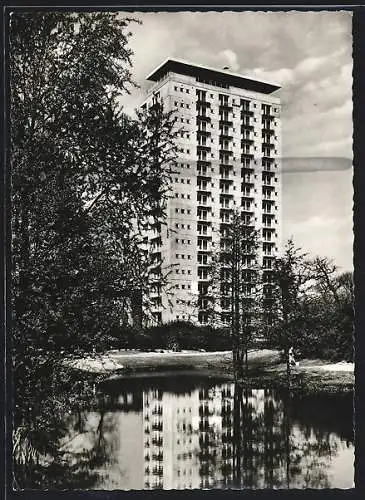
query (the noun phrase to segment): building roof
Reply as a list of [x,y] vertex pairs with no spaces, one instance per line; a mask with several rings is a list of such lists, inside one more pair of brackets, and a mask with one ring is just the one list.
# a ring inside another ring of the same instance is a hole
[[272,93],[281,87],[277,84],[256,80],[230,71],[220,70],[191,63],[183,60],[168,58],[158,66],[147,76],[146,80],[158,82],[163,76],[169,72],[173,72],[189,76],[198,77],[203,80],[209,81],[213,81],[247,90],[268,94]]

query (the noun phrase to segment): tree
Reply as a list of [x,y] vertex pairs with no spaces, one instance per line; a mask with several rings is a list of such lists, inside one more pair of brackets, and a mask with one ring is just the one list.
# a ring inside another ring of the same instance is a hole
[[138,113],[135,118],[126,117],[117,100],[134,85],[131,74],[131,51],[128,45],[128,28],[133,19],[121,18],[118,13],[13,12],[10,19],[10,86],[11,148],[10,155],[12,210],[12,332],[15,409],[17,424],[26,419],[28,427],[42,427],[34,416],[41,409],[34,403],[38,391],[59,367],[65,356],[108,346],[105,340],[111,328],[118,326],[126,308],[126,296],[150,285],[146,278],[150,260],[141,247],[145,219],[149,225],[163,221],[166,196],[165,182],[176,150],[171,117],[159,105]]
[[290,376],[291,372],[290,363],[290,352],[291,348],[295,348],[300,337],[304,319],[301,306],[303,298],[310,285],[311,277],[306,264],[305,256],[300,249],[296,248],[291,238],[286,244],[283,256],[275,260],[273,276],[273,285],[271,291],[270,312],[271,319],[273,320],[269,330],[270,340],[275,342],[276,346],[283,350],[287,369],[287,378],[288,384],[290,387]]
[[236,211],[231,213],[229,220],[221,224],[219,246],[213,253],[210,272],[212,296],[209,306],[209,313],[212,321],[216,324],[220,322],[230,326],[234,374],[236,378],[242,378],[244,363],[247,371],[247,358],[248,350],[256,330],[257,309],[259,288],[259,268],[257,259],[258,245],[258,235],[250,219],[246,214]]

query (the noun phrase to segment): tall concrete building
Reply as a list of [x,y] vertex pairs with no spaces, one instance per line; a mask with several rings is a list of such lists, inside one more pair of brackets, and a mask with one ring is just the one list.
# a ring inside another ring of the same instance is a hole
[[[281,190],[280,175],[281,142],[280,129],[280,99],[277,95],[279,86],[250,78],[224,70],[210,68],[174,59],[168,59],[148,75],[147,79],[153,83],[142,106],[147,108],[157,102],[162,102],[165,111],[174,110],[178,137],[177,142],[179,154],[171,181],[166,223],[150,231],[148,237],[148,249],[156,258],[156,287],[151,290],[150,298],[152,314],[155,321],[189,320],[203,324],[209,320],[208,309],[210,280],[209,267],[213,248],[224,247],[224,227],[228,224],[233,211],[240,211],[247,225],[252,225],[258,232],[260,241],[259,262],[264,274],[264,282],[269,283],[273,257],[280,251],[281,242],[280,225]],[[229,300],[221,300],[221,322],[229,322],[230,307]],[[162,262],[162,274],[168,272],[168,287],[162,290],[157,281],[161,271],[158,262]],[[251,265],[251,256],[247,255],[247,267]]]

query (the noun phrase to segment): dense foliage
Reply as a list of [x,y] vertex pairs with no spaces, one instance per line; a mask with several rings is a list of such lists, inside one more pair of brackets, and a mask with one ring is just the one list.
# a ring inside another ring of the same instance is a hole
[[[61,374],[68,378],[61,364],[66,355],[108,348],[109,332],[118,327],[130,313],[135,294],[148,289],[149,257],[141,246],[143,225],[163,222],[167,180],[176,151],[172,118],[158,104],[132,118],[125,115],[119,104],[119,97],[134,85],[131,74],[131,51],[128,46],[129,25],[137,20],[121,18],[118,13],[14,12],[10,18],[10,115],[11,121],[10,138],[12,253],[12,330],[15,433],[25,424],[29,438],[46,428],[55,411],[54,402],[64,397],[64,390],[56,382]],[[46,398],[45,387],[51,392]]]
[[271,309],[273,321],[267,331],[267,339],[272,347],[278,347],[287,353],[291,346],[299,356],[332,360],[337,361],[342,360],[353,361],[354,357],[353,325],[354,315],[353,305],[354,301],[353,276],[350,272],[341,273],[330,259],[319,257],[309,259],[289,240],[286,246],[284,254],[275,264]]

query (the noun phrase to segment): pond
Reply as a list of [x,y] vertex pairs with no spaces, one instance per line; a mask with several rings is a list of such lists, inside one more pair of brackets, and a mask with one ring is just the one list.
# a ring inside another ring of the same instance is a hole
[[[182,376],[149,378],[113,379],[101,386],[96,405],[91,409],[66,416],[64,421],[66,432],[60,442],[60,448],[73,470],[83,469],[88,474],[88,488],[110,490],[222,488],[353,488],[354,462],[352,394],[288,395],[285,390],[239,388],[230,381]],[[83,488],[84,480],[76,481],[66,487]]]

